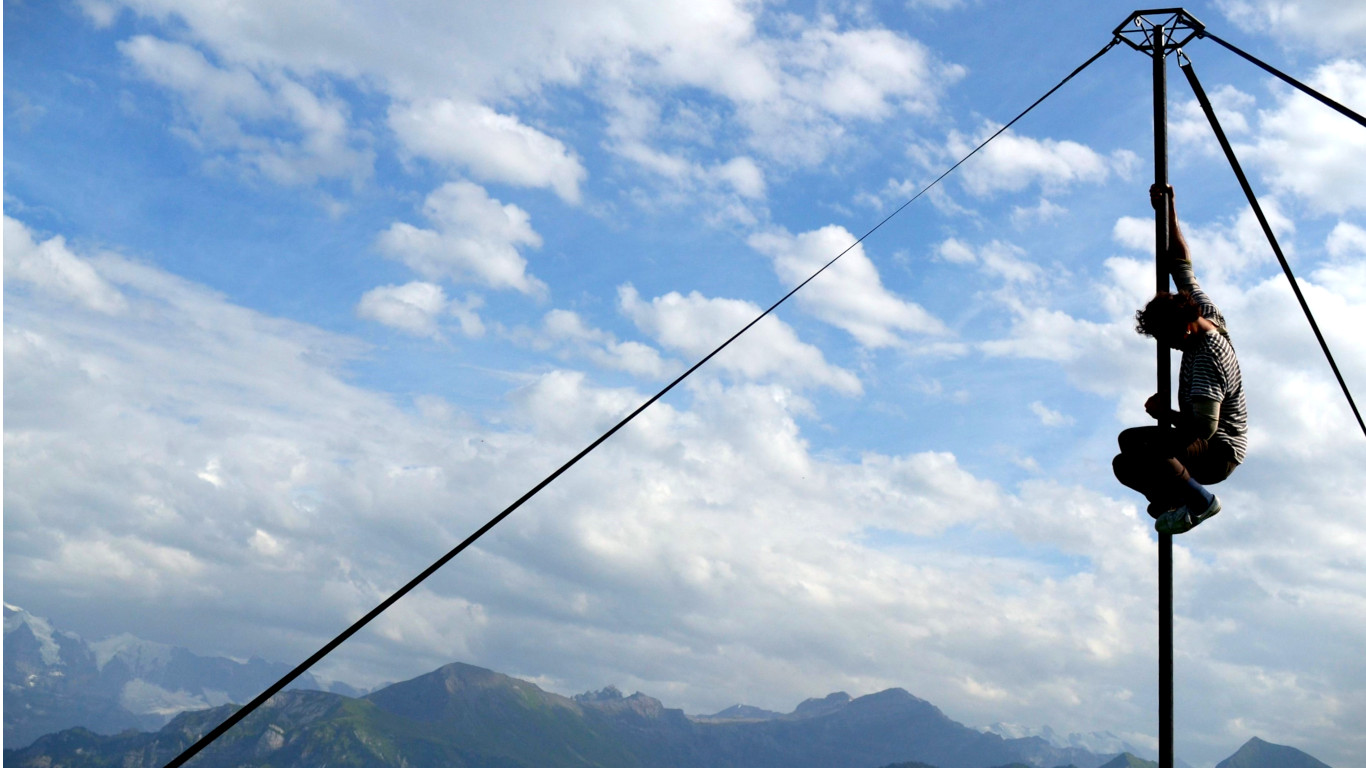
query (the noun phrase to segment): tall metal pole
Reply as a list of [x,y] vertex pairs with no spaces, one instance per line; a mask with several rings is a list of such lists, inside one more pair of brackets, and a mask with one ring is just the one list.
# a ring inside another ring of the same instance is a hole
[[[1159,682],[1159,768],[1174,768],[1173,580],[1172,575],[1172,534],[1158,533]],[[1156,25],[1153,37],[1154,180],[1163,189],[1168,183],[1167,151],[1166,78],[1165,56],[1167,40],[1164,26]],[[1162,292],[1170,289],[1167,256],[1170,234],[1168,206],[1160,205],[1155,212],[1156,256],[1156,290]],[[1157,352],[1157,376],[1159,406],[1163,415],[1158,421],[1163,429],[1170,427],[1171,379],[1171,360],[1169,347],[1159,341]]]

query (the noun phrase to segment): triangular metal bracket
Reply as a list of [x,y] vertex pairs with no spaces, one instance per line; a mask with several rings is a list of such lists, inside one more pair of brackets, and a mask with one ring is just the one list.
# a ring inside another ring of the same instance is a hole
[[1152,55],[1155,49],[1154,36],[1155,27],[1161,25],[1164,30],[1164,39],[1161,52],[1164,56],[1177,50],[1192,38],[1203,35],[1205,25],[1181,8],[1164,8],[1134,11],[1113,33],[1116,39],[1125,43],[1135,50]]

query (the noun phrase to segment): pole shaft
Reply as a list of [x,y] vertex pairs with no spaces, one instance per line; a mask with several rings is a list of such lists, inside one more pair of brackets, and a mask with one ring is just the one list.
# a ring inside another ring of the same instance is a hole
[[[1158,533],[1159,682],[1159,768],[1174,768],[1174,712],[1172,538],[1170,534]],[[1167,143],[1166,32],[1162,24],[1154,28],[1153,43],[1154,180],[1161,188],[1168,184]],[[1169,291],[1168,251],[1171,225],[1168,207],[1161,204],[1155,212],[1156,268],[1156,291]],[[1158,401],[1163,415],[1159,420],[1160,427],[1170,427],[1171,379],[1171,359],[1169,347],[1159,342],[1157,352]]]

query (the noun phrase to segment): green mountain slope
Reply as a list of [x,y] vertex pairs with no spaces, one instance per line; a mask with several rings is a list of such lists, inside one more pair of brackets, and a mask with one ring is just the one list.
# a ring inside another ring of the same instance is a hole
[[[627,697],[612,689],[572,698],[549,693],[532,684],[467,664],[453,664],[360,698],[310,691],[286,691],[246,718],[196,758],[196,768],[354,767],[379,768],[772,768],[873,768],[897,764],[904,768],[976,768],[1070,764],[1090,768],[1148,768],[1156,765],[1125,754],[1112,760],[1079,750],[1058,750],[1037,739],[1006,739],[957,724],[933,705],[897,688],[854,699],[842,693],[808,701],[791,713],[762,720],[693,720],[641,693]],[[182,714],[156,733],[127,732],[108,737],[79,728],[45,736],[23,750],[5,750],[5,768],[159,768],[231,714],[233,706]],[[1219,768],[1319,768],[1320,763],[1263,762],[1288,750],[1254,740],[1233,758],[1252,762],[1227,763]]]
[[1128,753],[1125,753],[1118,756],[1111,761],[1100,767],[1102,768],[1158,768],[1158,762],[1144,760]]
[[1215,768],[1330,768],[1326,764],[1297,749],[1290,747],[1270,743],[1254,737],[1245,744],[1233,755],[1218,764]]

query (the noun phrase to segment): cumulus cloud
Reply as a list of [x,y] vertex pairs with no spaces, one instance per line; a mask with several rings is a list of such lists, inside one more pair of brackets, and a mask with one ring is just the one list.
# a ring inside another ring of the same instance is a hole
[[480,180],[551,189],[565,201],[577,203],[580,198],[580,186],[587,173],[579,159],[559,140],[522,123],[514,116],[500,114],[483,105],[442,99],[393,107],[389,113],[389,124],[408,152],[463,168]]
[[907,6],[914,8],[941,11],[950,10],[961,6],[965,4],[968,0],[907,0]]
[[611,334],[587,325],[577,313],[557,308],[547,313],[543,320],[543,333],[549,342],[566,345],[598,365],[650,379],[661,379],[674,367],[666,362],[655,348],[635,341],[617,341]]
[[1035,284],[1042,281],[1043,271],[1038,265],[1028,260],[1023,249],[1010,243],[994,240],[978,248],[956,238],[948,238],[935,249],[940,258],[951,263],[967,265],[977,265],[983,273],[1013,284]]
[[898,113],[926,114],[935,110],[941,89],[964,76],[963,68],[938,61],[927,47],[887,29],[839,29],[832,18],[826,17],[801,30],[794,38],[767,44],[777,59],[781,89],[771,97],[741,101],[737,112],[752,133],[751,146],[778,159],[807,163],[819,162],[841,138],[845,119],[881,120]]
[[1052,202],[1046,198],[1040,198],[1039,202],[1032,207],[1016,206],[1012,207],[1011,216],[1011,221],[1017,225],[1049,222],[1067,214],[1068,209]]
[[[1256,267],[1274,263],[1274,255],[1254,212],[1245,205],[1238,214],[1229,220],[1203,226],[1193,226],[1183,219],[1182,227],[1194,260],[1198,259],[1201,286],[1213,285],[1217,291],[1235,285],[1239,276],[1254,272]],[[1154,225],[1151,219],[1121,217],[1115,224],[1113,234],[1116,242],[1131,250],[1151,254],[1154,247]],[[1279,200],[1269,196],[1258,199],[1264,214],[1283,248],[1292,248],[1289,238],[1296,230],[1294,221],[1282,213]]]
[[[987,355],[1052,361],[1060,365],[1074,384],[1083,390],[1118,398],[1121,419],[1143,419],[1140,406],[1151,386],[1151,343],[1134,333],[1133,313],[1153,294],[1151,266],[1134,258],[1114,257],[1105,260],[1105,277],[1089,287],[1103,316],[1083,318],[1054,307],[1036,295],[1003,294],[999,297],[1013,318],[1009,332],[1004,336],[979,342],[979,348]],[[1237,345],[1248,333],[1244,308],[1249,277],[1275,261],[1252,211],[1245,210],[1230,219],[1206,225],[1183,220],[1183,230],[1193,254],[1200,283],[1222,308]],[[1113,239],[1122,247],[1150,257],[1153,246],[1152,220],[1121,216],[1113,227]],[[986,261],[991,245],[978,251],[953,238],[939,246],[940,258],[961,263],[981,263],[984,270],[993,269]],[[1293,223],[1281,214],[1273,197],[1262,202],[1273,228],[1283,237],[1294,232]],[[1015,273],[1014,262],[1006,258],[1003,265],[994,268],[1004,276]],[[1010,257],[1017,248],[996,257]]]
[[1216,4],[1227,17],[1244,30],[1268,34],[1286,44],[1305,45],[1325,53],[1353,55],[1361,53],[1361,39],[1366,39],[1366,8],[1353,0],[1299,0],[1293,3],[1282,0],[1217,0]]
[[[1266,170],[1275,189],[1301,197],[1319,211],[1334,214],[1366,210],[1366,190],[1358,181],[1366,175],[1366,135],[1361,126],[1297,90],[1282,97],[1276,107],[1259,113],[1259,131],[1247,156]],[[1366,65],[1358,61],[1341,60],[1318,67],[1308,80],[1310,85],[1341,103],[1360,112],[1366,109]]]
[[1329,254],[1336,259],[1343,259],[1353,255],[1359,255],[1366,256],[1366,229],[1346,222],[1339,222],[1331,232],[1326,243],[1326,249]]
[[[1084,145],[1071,140],[1037,139],[1007,131],[996,138],[960,169],[960,177],[965,187],[976,196],[989,196],[1001,191],[1017,191],[1038,183],[1045,192],[1054,192],[1079,183],[1098,183],[1106,180],[1112,172],[1126,176],[1137,160],[1131,151],[1120,150],[1107,157]],[[999,129],[999,125],[988,123],[976,134],[971,136],[952,131],[941,154],[954,159],[967,155],[975,146]]]
[[4,248],[4,277],[8,283],[20,282],[48,294],[77,303],[88,309],[105,314],[115,314],[126,310],[127,304],[122,294],[96,271],[87,260],[74,254],[67,246],[64,237],[56,236],[38,243],[26,225],[5,215],[3,236]]
[[[158,21],[182,23],[196,44],[215,55],[238,80],[244,69],[261,77],[335,77],[377,88],[394,101],[389,123],[410,151],[454,164],[481,179],[552,188],[565,200],[577,201],[584,170],[572,150],[511,114],[498,114],[485,105],[533,97],[554,86],[601,80],[611,90],[699,92],[724,105],[744,128],[750,151],[781,162],[817,163],[842,139],[847,120],[884,120],[895,114],[933,112],[944,87],[963,75],[963,68],[939,61],[927,45],[881,27],[844,28],[829,14],[810,19],[734,0],[671,1],[635,7],[611,0],[564,4],[532,1],[472,10],[407,3],[356,6],[343,16],[317,5],[282,6],[255,0],[230,11],[213,3],[124,0],[119,4]],[[88,3],[91,20],[105,24],[117,5]],[[674,155],[648,139],[649,147]]]
[[473,337],[483,335],[484,326],[476,311],[483,301],[473,296],[465,302],[453,301],[447,298],[441,286],[425,282],[416,281],[401,285],[390,285],[377,287],[363,294],[356,308],[358,316],[419,336],[441,338],[440,321],[443,316],[455,316],[464,335]]
[[849,248],[856,238],[841,226],[831,225],[795,236],[781,229],[752,235],[748,240],[749,246],[773,259],[775,271],[786,286],[795,287],[840,253],[847,250],[839,261],[802,289],[796,296],[798,304],[823,320],[847,331],[866,347],[876,348],[904,344],[904,334],[943,335],[948,331],[940,321],[919,305],[896,296],[883,285],[877,269],[860,244]]
[[[763,309],[747,301],[706,297],[696,292],[684,296],[674,291],[646,302],[631,285],[619,288],[621,310],[643,331],[654,337],[659,343],[695,359],[705,356],[761,313]],[[775,380],[802,386],[826,386],[846,394],[859,394],[863,389],[854,373],[828,363],[820,349],[801,341],[791,327],[774,316],[767,316],[714,359],[711,363],[744,379]]]
[[1322,285],[1331,286],[1335,292],[1354,302],[1366,302],[1366,230],[1346,222],[1339,222],[1331,232],[1325,244],[1325,248],[1330,257],[1329,263],[1320,266],[1311,274],[1314,281]]
[[[944,87],[964,74],[962,68],[940,62],[924,44],[883,28],[842,29],[831,15],[810,20],[784,13],[762,32],[755,9],[727,1],[711,3],[704,13],[687,13],[671,19],[673,8],[657,15],[673,24],[663,38],[655,39],[658,29],[630,44],[642,54],[632,67],[612,66],[604,70],[612,84],[612,103],[641,128],[640,118],[654,109],[640,84],[655,83],[670,88],[698,88],[719,97],[748,132],[747,143],[753,152],[783,163],[819,162],[843,136],[843,123],[853,120],[879,121],[900,113],[931,113]],[[662,130],[635,133],[640,144],[655,150]]]
[[[1172,119],[1169,126],[1169,136],[1173,144],[1179,146],[1194,144],[1208,154],[1222,153],[1207,117],[1197,99],[1191,99],[1181,103],[1172,110]],[[1231,85],[1221,84],[1209,90],[1207,95],[1221,127],[1231,140],[1248,135],[1251,131],[1251,124],[1247,115],[1255,105],[1255,98]]]
[[[1277,673],[1300,640],[1252,649],[1242,640],[1251,627],[1278,632],[1323,611],[1341,614],[1342,608],[1329,608],[1325,585],[1317,581],[1287,600],[1266,597],[1267,576],[1259,559],[1285,550],[1274,543],[1279,536],[1291,536],[1306,514],[1320,514],[1310,540],[1297,539],[1295,549],[1311,548],[1327,557],[1344,545],[1358,544],[1359,514],[1346,511],[1355,492],[1332,478],[1355,471],[1340,451],[1363,457],[1361,435],[1283,277],[1256,267],[1263,258],[1248,251],[1265,245],[1239,236],[1245,222],[1233,219],[1208,225],[1186,225],[1200,271],[1207,255],[1212,261],[1246,266],[1224,270],[1218,280],[1204,281],[1232,326],[1255,425],[1248,463],[1216,488],[1228,510],[1237,510],[1230,525],[1178,542],[1177,582],[1193,585],[1192,605],[1219,603],[1219,610],[1196,612],[1183,636],[1196,638],[1183,665],[1193,665],[1192,675],[1222,691],[1200,708],[1201,732],[1238,740],[1269,731],[1329,734],[1335,726],[1291,725],[1298,717],[1294,703],[1266,708],[1250,723],[1236,700],[1250,690],[1281,693],[1294,702],[1304,694],[1288,676]],[[1021,306],[1011,340],[984,345],[989,352],[1054,357],[1081,388],[1099,391],[1086,369],[1123,369],[1129,360],[1142,363],[1132,376],[1110,378],[1125,423],[1146,423],[1137,405],[1151,389],[1151,346],[1122,350],[1123,338],[1136,339],[1118,311],[1110,322],[1084,321],[1060,311]],[[1366,351],[1356,336],[1343,330],[1361,325],[1362,297],[1348,284],[1314,281],[1300,280],[1346,376],[1354,380],[1366,375]],[[1133,306],[1133,298],[1149,293],[1150,267],[1126,258],[1107,260],[1111,279],[1097,287],[1107,310]],[[1134,220],[1116,230],[1117,239],[1135,247],[1151,249],[1151,222]],[[1106,639],[1087,649],[1102,656],[1114,652],[1124,635],[1102,622],[1096,627]],[[1051,525],[1056,518],[1020,516],[1018,536],[1030,537],[1029,524]],[[1240,663],[1220,658],[1216,648],[1236,646],[1249,652]],[[1030,406],[1046,423],[1059,415],[1038,400]],[[1322,472],[1323,485],[1307,492],[1304,471]],[[1355,642],[1356,628],[1327,630],[1338,641]],[[1352,240],[1351,230],[1341,228],[1329,240],[1340,248]],[[1043,535],[1056,542],[1065,538],[1064,525]],[[1205,747],[1214,753],[1221,737],[1209,736]],[[1073,532],[1085,531],[1084,515],[1074,520]],[[1228,684],[1240,693],[1222,694]],[[1360,597],[1345,597],[1354,606]]]
[[434,229],[423,229],[404,222],[397,222],[380,234],[376,246],[388,257],[401,261],[426,278],[474,282],[496,289],[509,289],[532,295],[542,295],[547,290],[545,284],[527,273],[527,264],[519,249],[524,246],[539,247],[542,239],[531,227],[529,215],[519,207],[492,199],[483,188],[470,182],[449,182],[427,195],[422,213],[434,225]]
[[[1246,167],[1264,169],[1275,192],[1303,198],[1317,213],[1340,214],[1366,208],[1366,199],[1356,181],[1366,170],[1361,157],[1366,156],[1366,141],[1359,126],[1307,95],[1280,85],[1274,95],[1275,105],[1256,110],[1256,98],[1227,84],[1215,87],[1208,93],[1221,126],[1234,144],[1234,151]],[[1342,59],[1319,66],[1306,80],[1316,89],[1357,112],[1366,107],[1366,65],[1352,59]],[[1223,157],[1207,118],[1197,102],[1192,99],[1175,108],[1171,131],[1174,142],[1196,146],[1203,154]]]
[[747,155],[737,155],[723,162],[713,159],[716,141],[713,134],[719,130],[719,118],[714,112],[704,117],[680,100],[672,102],[674,108],[668,116],[662,113],[663,95],[639,93],[633,84],[627,83],[607,89],[604,99],[608,107],[606,130],[609,140],[607,147],[616,155],[647,175],[650,192],[640,197],[666,206],[687,205],[701,207],[715,221],[733,221],[747,226],[756,224],[762,214],[758,208],[767,191],[766,175],[758,161]]
[[952,68],[938,71],[929,49],[890,30],[882,29],[837,30],[831,17],[803,32],[792,44],[791,62],[798,67],[796,95],[800,101],[817,104],[833,115],[877,118],[888,117],[900,108],[923,112],[933,106],[938,84],[934,82],[935,74],[953,79],[962,72]]
[[[1106,279],[1086,288],[1098,299],[1095,305],[1104,311],[1102,319],[1079,317],[1050,305],[1047,295],[1036,292],[1021,294],[1006,289],[995,296],[1011,318],[1008,334],[976,342],[977,348],[986,356],[1050,361],[1058,365],[1077,389],[1117,399],[1122,418],[1134,418],[1142,412],[1132,404],[1141,403],[1150,384],[1151,355],[1144,352],[1150,349],[1133,330],[1133,312],[1149,295],[1149,270],[1133,260],[1113,258],[1106,261]],[[975,263],[980,259],[983,271],[1026,276],[1030,271],[1020,271],[1014,259],[1018,251],[1012,247],[992,256],[1003,244],[993,243],[977,251],[953,238],[940,246],[941,257]],[[1004,258],[1003,267],[992,267],[986,259]]]
[[1067,415],[1058,411],[1049,408],[1039,401],[1030,402],[1030,409],[1038,418],[1043,425],[1051,427],[1068,425],[1074,423],[1074,419]]
[[[651,408],[414,594],[327,660],[326,674],[364,685],[416,675],[455,658],[531,677],[562,693],[615,684],[652,693],[692,712],[714,711],[742,699],[778,710],[826,689],[865,693],[896,685],[924,693],[960,720],[1041,719],[1065,730],[1121,728],[1150,717],[1155,628],[1152,526],[1133,499],[1050,480],[999,486],[943,450],[839,456],[811,447],[800,423],[810,408],[773,369],[815,361],[787,329],[739,355],[734,385],[709,376]],[[114,256],[87,261],[128,303],[124,312],[75,311],[6,284],[5,493],[6,599],[45,596],[45,610],[88,635],[124,630],[213,653],[300,659],[644,400],[641,391],[596,385],[586,373],[554,369],[522,377],[495,418],[479,418],[430,396],[403,408],[392,396],[348,384],[344,363],[361,350],[346,339],[238,307],[202,287]],[[1200,733],[1241,733],[1248,727],[1311,737],[1352,730],[1366,701],[1317,702],[1329,680],[1355,682],[1361,637],[1359,466],[1366,459],[1303,338],[1293,333],[1294,300],[1272,279],[1231,295],[1226,310],[1247,329],[1238,339],[1257,434],[1248,464],[1220,489],[1226,514],[1176,544],[1177,579],[1189,588],[1177,606],[1184,674],[1215,693],[1189,719]],[[743,303],[672,294],[647,302],[624,287],[621,308],[663,344],[691,353],[754,316]],[[1326,286],[1306,285],[1326,328],[1361,328],[1363,307]],[[567,312],[546,318],[546,333],[601,345],[607,336]],[[1347,334],[1340,359],[1350,376],[1366,376],[1365,343]],[[1048,353],[1080,368],[1111,364],[1082,346]],[[1052,315],[1039,338],[1068,337],[1086,326]],[[1038,416],[1052,420],[1051,399],[1021,391]],[[1229,701],[1229,690],[1266,692],[1274,701]],[[1122,258],[1110,277],[1127,277]]]
[[764,197],[766,187],[763,172],[753,159],[746,157],[736,157],[723,163],[708,165],[689,160],[681,155],[668,154],[639,141],[617,145],[617,153],[651,173],[669,180],[677,188],[684,190],[696,189],[711,190],[725,189],[741,198],[751,200]]
[[[271,180],[283,184],[310,184],[321,178],[365,178],[371,171],[373,151],[357,146],[357,138],[348,126],[348,110],[342,101],[322,97],[279,71],[262,79],[243,66],[216,67],[196,48],[142,34],[120,43],[119,48],[141,76],[177,94],[189,125],[180,133],[212,151],[223,150]],[[278,125],[287,126],[283,136],[276,129]]]

